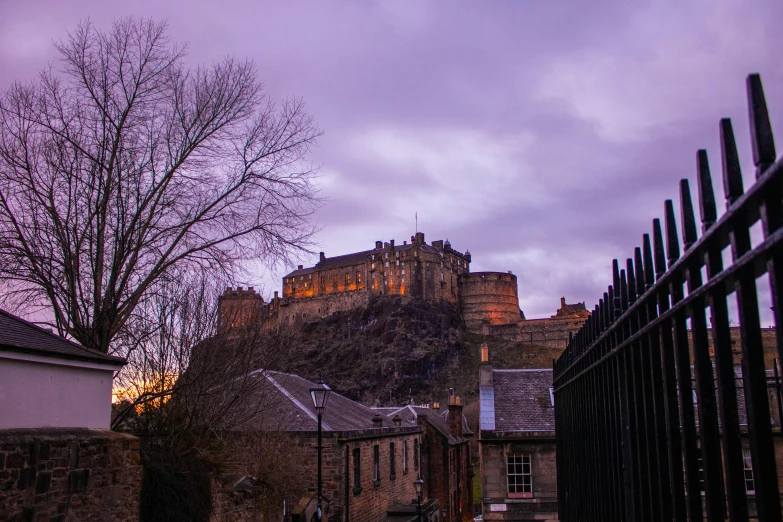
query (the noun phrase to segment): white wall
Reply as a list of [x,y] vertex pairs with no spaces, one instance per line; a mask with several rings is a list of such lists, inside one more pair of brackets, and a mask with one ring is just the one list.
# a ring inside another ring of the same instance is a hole
[[89,363],[0,352],[0,429],[52,427],[77,427],[105,429],[110,427],[113,371],[110,367]]

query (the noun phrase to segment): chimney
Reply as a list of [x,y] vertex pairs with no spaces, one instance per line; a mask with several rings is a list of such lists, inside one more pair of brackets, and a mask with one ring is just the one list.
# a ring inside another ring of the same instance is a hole
[[561,297],[561,301],[560,299],[561,305],[560,303],[561,308],[565,308],[566,304],[566,302],[565,297]]
[[393,417],[393,423],[395,427],[400,427],[401,425],[402,420],[400,416],[398,414]]
[[278,291],[274,291],[274,298],[276,301],[279,297]]
[[494,396],[493,373],[492,366],[489,360],[488,345],[484,342],[481,346],[481,362],[479,365],[479,394],[480,398],[479,411],[480,431],[488,430],[490,431],[495,430],[495,413]]
[[298,265],[297,269],[300,270],[304,269],[303,268],[303,265]]
[[463,428],[462,413],[463,410],[460,398],[457,396],[451,395],[448,408],[448,415],[449,431],[452,436],[456,438],[461,438],[463,433],[462,428]]
[[320,252],[320,262],[323,262],[326,258],[325,254],[324,252]]
[[382,249],[383,245],[381,241],[376,241],[375,244],[375,249]]
[[390,247],[390,248],[393,252],[394,248],[395,242],[392,238],[389,243]]
[[492,377],[492,367],[489,362],[488,347],[487,343],[482,343],[481,348],[481,362],[479,366],[479,386],[493,386]]
[[379,415],[381,414],[376,414],[373,418],[372,420],[373,424],[373,428],[382,428],[383,426],[383,418]]

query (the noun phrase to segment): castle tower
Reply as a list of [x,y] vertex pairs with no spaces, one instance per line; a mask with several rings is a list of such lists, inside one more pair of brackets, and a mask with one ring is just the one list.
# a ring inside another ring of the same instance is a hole
[[224,293],[218,298],[218,334],[222,334],[233,328],[255,327],[259,325],[264,304],[262,296],[254,291],[254,287],[250,286],[245,290],[240,286],[235,289],[228,287]]

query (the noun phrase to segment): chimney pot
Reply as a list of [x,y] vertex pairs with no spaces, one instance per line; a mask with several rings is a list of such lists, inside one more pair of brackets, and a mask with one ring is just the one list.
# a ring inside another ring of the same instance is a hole
[[297,269],[300,270],[304,269],[303,268],[303,265],[298,265]]
[[274,298],[277,299],[278,297],[278,291],[274,291]]
[[320,252],[320,260],[321,262],[325,260],[326,257],[324,252]]
[[383,427],[383,418],[379,415],[381,414],[375,414],[375,415],[372,420],[373,424],[373,428],[379,428]]
[[383,246],[382,241],[376,241],[375,244],[375,248],[377,249],[381,249]]

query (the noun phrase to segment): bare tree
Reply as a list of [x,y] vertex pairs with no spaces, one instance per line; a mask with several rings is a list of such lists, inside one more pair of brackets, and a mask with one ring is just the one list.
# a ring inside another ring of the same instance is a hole
[[312,182],[316,171],[304,161],[320,132],[298,98],[275,104],[263,90],[252,63],[228,58],[209,66],[187,67],[184,47],[170,42],[165,23],[125,18],[103,33],[87,21],[55,46],[60,58],[31,85],[15,84],[0,95],[0,276],[3,296],[51,308],[55,328],[89,347],[106,352],[154,283],[174,271],[196,266],[230,273],[250,258],[275,264],[310,246],[314,230],[310,219],[319,201]]

